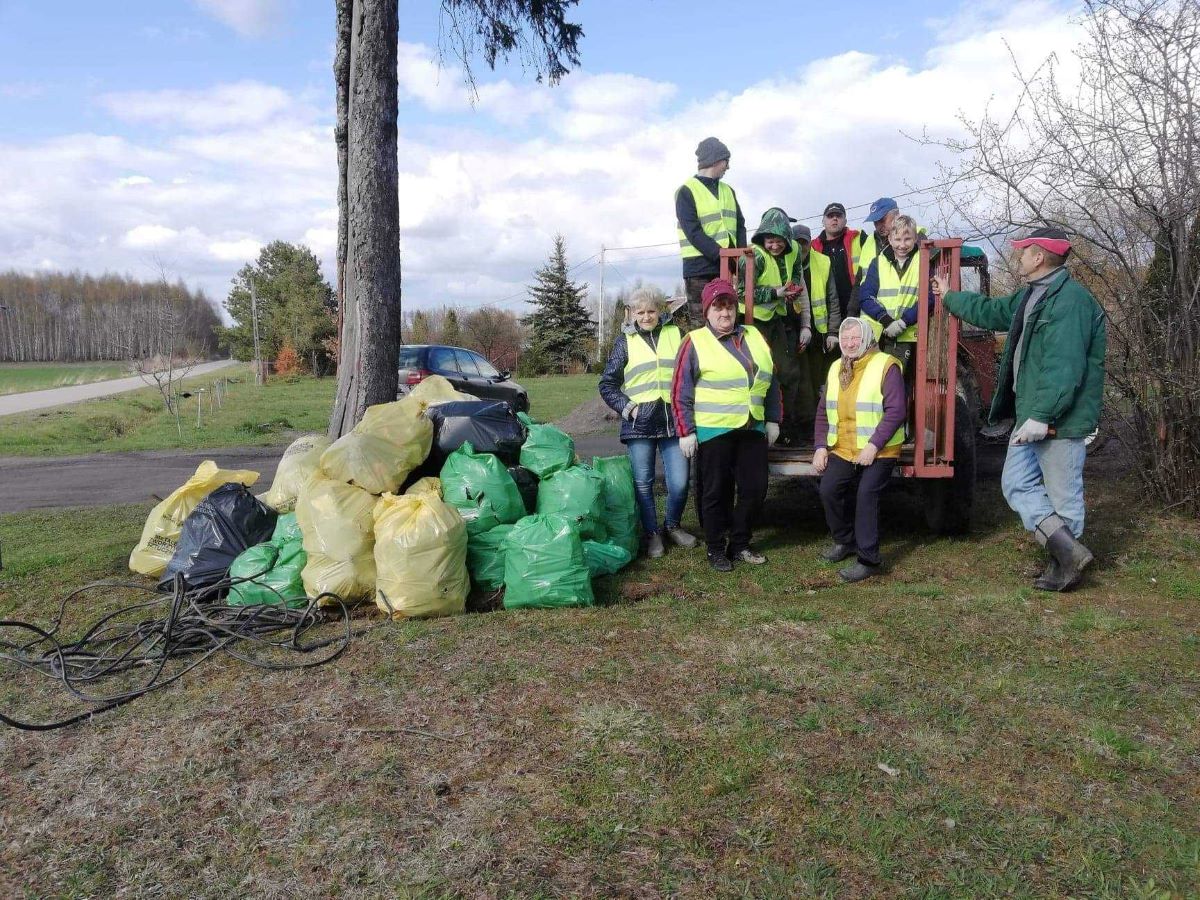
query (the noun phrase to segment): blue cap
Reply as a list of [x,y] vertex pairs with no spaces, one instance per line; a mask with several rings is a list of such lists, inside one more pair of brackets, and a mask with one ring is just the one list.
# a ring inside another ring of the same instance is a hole
[[874,223],[881,220],[890,212],[899,208],[895,200],[889,197],[882,197],[873,202],[865,221]]

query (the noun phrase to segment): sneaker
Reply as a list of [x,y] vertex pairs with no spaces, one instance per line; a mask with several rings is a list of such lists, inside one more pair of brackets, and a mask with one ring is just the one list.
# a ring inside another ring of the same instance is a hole
[[736,561],[754,565],[761,565],[767,563],[767,558],[753,549],[747,548],[740,551],[733,556]]
[[720,554],[708,553],[708,560],[711,567],[718,572],[731,572],[733,568],[733,564],[725,554]]
[[846,583],[856,583],[871,577],[877,574],[879,570],[879,566],[869,566],[857,561],[853,565],[839,570],[839,575]]
[[830,563],[836,563],[856,554],[856,546],[849,544],[835,543],[819,553],[821,558]]
[[665,534],[668,540],[680,547],[690,549],[695,547],[697,543],[696,537],[679,526],[665,527]]
[[656,532],[651,534],[647,535],[646,550],[647,557],[654,559],[664,557],[665,549],[662,537],[660,533]]

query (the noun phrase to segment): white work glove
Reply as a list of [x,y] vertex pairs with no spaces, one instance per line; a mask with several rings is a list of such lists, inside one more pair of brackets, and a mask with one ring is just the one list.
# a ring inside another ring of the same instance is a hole
[[690,460],[694,457],[697,451],[698,443],[698,439],[697,434],[693,433],[679,438],[679,447],[684,457]]
[[1012,436],[1010,442],[1012,444],[1021,444],[1039,442],[1047,437],[1049,430],[1049,425],[1032,419],[1027,419]]
[[883,334],[890,339],[895,339],[909,327],[902,319],[896,319],[884,329]]
[[830,353],[838,349],[839,343],[838,335],[833,334],[828,334],[825,338],[825,350]]
[[829,455],[827,448],[821,447],[814,452],[812,463],[814,469],[817,474],[823,474],[827,467]]
[[787,286],[783,285],[777,287],[773,289],[775,294],[777,298],[784,298],[787,294]]
[[812,339],[812,330],[808,327],[801,327],[799,334],[799,340],[798,342],[800,351],[806,350]]
[[780,428],[779,424],[772,422],[767,422],[765,426],[767,441],[769,447],[774,445],[778,439],[780,432]]
[[638,404],[634,403],[629,403],[622,414],[625,419],[631,422],[635,420],[638,409]]
[[868,442],[864,448],[860,450],[854,460],[854,465],[865,466],[870,466],[875,460],[879,449],[872,443]]

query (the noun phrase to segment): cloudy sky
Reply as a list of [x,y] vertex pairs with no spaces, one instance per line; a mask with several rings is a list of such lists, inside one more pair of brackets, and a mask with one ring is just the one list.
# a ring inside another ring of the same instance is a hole
[[[400,0],[400,209],[406,307],[496,303],[520,310],[530,273],[544,261],[556,231],[564,235],[577,279],[598,285],[600,246],[619,248],[606,254],[605,292],[640,278],[671,290],[678,276],[673,213],[673,190],[695,169],[694,145],[711,133],[732,147],[731,182],[751,223],[775,204],[815,226],[827,200],[845,202],[857,223],[872,197],[903,194],[905,211],[930,217],[938,163],[954,162],[904,135],[955,135],[960,112],[972,118],[1012,101],[1012,52],[1025,66],[1075,44],[1077,6],[1044,0],[829,4],[731,4],[696,0],[581,0],[575,18],[584,26],[583,67],[552,89],[515,67],[481,75],[479,98],[473,104],[453,63],[439,70],[437,0]],[[60,0],[0,0],[0,268],[113,271],[154,278],[162,270],[223,300],[233,273],[272,238],[306,243],[319,255],[332,282],[336,219],[332,65],[333,0]]]

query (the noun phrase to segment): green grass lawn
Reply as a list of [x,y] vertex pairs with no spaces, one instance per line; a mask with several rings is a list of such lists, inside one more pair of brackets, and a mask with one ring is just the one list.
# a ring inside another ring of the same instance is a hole
[[[111,896],[123,888],[193,897],[258,893],[282,896],[519,897],[1193,897],[1200,889],[1200,570],[1200,524],[1144,510],[1134,485],[1090,479],[1088,540],[1099,560],[1085,587],[1066,596],[1032,590],[1038,555],[991,483],[982,485],[976,531],[966,540],[935,539],[908,524],[921,519],[916,497],[897,489],[885,499],[887,578],[848,587],[815,558],[825,532],[811,482],[776,482],[757,541],[770,563],[715,576],[696,552],[676,551],[599,582],[597,609],[478,614],[378,627],[331,667],[268,675],[226,660],[213,661],[180,684],[84,726],[45,735],[0,730],[1,892],[10,896]],[[66,590],[98,576],[121,576],[147,506],[0,516],[0,614],[49,621]],[[49,714],[66,708],[50,686],[10,671],[0,681],[0,710]],[[72,633],[121,597],[116,591],[85,600],[68,616]]]
[[[272,380],[262,387],[255,386],[249,366],[221,371],[234,380],[222,408],[211,410],[207,394],[197,426],[197,397],[183,400],[179,422],[166,412],[158,392],[152,388],[50,409],[0,417],[0,455],[70,455],[87,453],[180,448],[197,449],[239,446],[269,446],[289,443],[298,432],[326,430],[336,385],[335,378],[314,379],[303,377],[291,382]],[[521,382],[529,392],[532,416],[543,421],[557,420],[595,393],[596,375],[540,377]],[[186,381],[186,389],[212,386],[214,375]]]
[[0,363],[0,395],[82,384],[124,377],[130,374],[128,362],[96,362],[92,363]]

